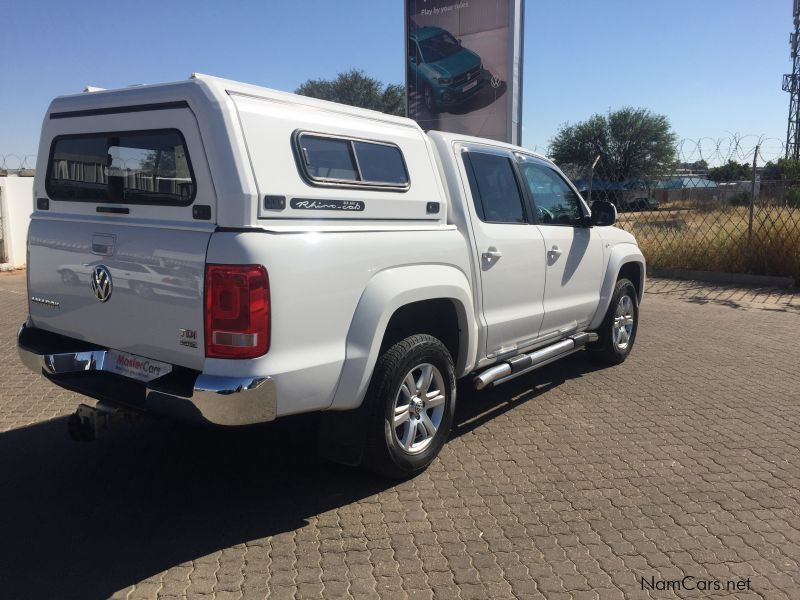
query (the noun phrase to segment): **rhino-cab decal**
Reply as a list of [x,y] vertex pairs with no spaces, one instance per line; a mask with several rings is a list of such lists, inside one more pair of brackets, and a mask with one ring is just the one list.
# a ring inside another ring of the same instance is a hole
[[364,202],[360,201],[339,200],[325,199],[295,199],[291,200],[290,205],[292,209],[311,210],[321,210],[352,211],[360,212],[364,210],[365,206]]

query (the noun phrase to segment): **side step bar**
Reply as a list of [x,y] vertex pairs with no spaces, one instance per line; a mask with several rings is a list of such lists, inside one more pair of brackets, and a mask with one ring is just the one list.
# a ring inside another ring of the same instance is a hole
[[498,385],[550,363],[582,348],[588,343],[598,340],[598,334],[593,332],[584,332],[572,336],[554,344],[541,348],[530,353],[520,354],[506,361],[488,368],[473,379],[474,387],[479,390]]

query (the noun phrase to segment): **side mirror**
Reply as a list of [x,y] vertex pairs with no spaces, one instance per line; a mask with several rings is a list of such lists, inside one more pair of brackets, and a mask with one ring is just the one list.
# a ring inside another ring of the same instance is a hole
[[457,40],[459,46],[463,45],[462,44],[462,40],[463,39],[459,38]]
[[615,224],[617,220],[617,210],[614,204],[607,201],[598,200],[593,202],[590,208],[591,212],[590,221],[592,225],[601,226],[610,226]]

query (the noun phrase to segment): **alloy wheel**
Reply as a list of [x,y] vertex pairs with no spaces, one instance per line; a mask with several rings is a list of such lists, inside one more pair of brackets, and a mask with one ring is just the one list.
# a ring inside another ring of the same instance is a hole
[[424,451],[432,442],[442,421],[445,405],[445,386],[444,379],[438,368],[429,363],[422,363],[412,368],[405,376],[397,393],[394,405],[393,430],[400,447],[409,454],[417,454]]
[[625,294],[620,299],[617,305],[613,322],[613,340],[616,347],[620,350],[625,350],[628,346],[632,336],[635,323],[634,316],[633,300],[629,295]]

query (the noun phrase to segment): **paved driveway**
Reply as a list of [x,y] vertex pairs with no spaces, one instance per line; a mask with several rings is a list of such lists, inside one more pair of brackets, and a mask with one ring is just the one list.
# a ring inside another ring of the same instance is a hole
[[657,282],[643,307],[641,329],[633,355],[622,367],[599,369],[579,354],[486,394],[461,389],[455,429],[439,460],[424,475],[398,485],[315,460],[306,417],[243,430],[202,430],[159,420],[126,425],[92,445],[69,441],[64,420],[80,399],[22,370],[14,349],[14,334],[25,313],[24,275],[0,276],[0,598],[204,597],[511,598],[799,598],[800,586],[800,299],[762,291],[704,288],[685,283]]

